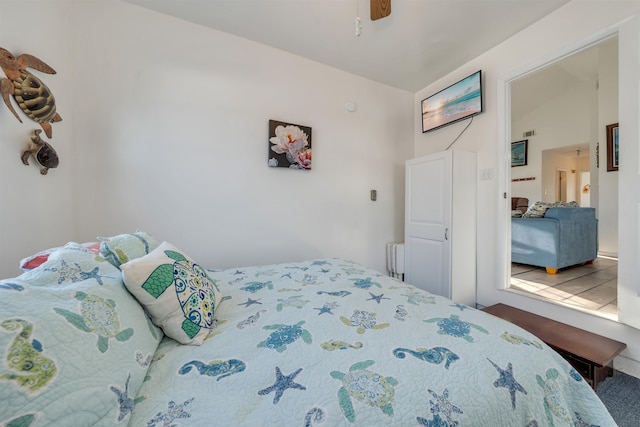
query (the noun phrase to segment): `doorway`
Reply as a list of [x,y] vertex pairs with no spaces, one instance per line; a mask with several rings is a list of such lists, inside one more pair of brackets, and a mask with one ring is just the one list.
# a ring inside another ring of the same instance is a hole
[[611,319],[617,320],[617,204],[607,203],[604,208],[599,205],[612,194],[617,194],[617,181],[612,184],[612,175],[606,176],[606,166],[599,157],[599,117],[604,92],[612,98],[617,98],[618,87],[600,85],[600,80],[609,78],[603,74],[602,58],[610,58],[612,49],[617,56],[618,42],[617,37],[610,37],[514,80],[508,83],[511,100],[511,142],[528,137],[528,165],[510,169],[510,196],[528,198],[530,206],[538,201],[553,203],[575,201],[582,207],[594,207],[599,220],[599,256],[592,264],[567,267],[554,274],[546,273],[545,268],[519,264],[510,264],[509,290]]

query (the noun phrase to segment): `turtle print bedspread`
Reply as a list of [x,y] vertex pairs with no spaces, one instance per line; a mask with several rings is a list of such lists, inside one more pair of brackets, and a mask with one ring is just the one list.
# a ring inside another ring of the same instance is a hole
[[591,388],[569,364],[537,338],[514,325],[470,307],[459,305],[343,259],[321,259],[305,262],[208,271],[225,298],[218,310],[215,325],[202,346],[185,346],[165,337],[158,347],[135,401],[129,426],[367,426],[612,426],[616,425]]

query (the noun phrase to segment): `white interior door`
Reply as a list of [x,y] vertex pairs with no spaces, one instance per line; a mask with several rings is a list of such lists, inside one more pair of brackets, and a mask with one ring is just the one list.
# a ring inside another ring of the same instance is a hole
[[451,270],[450,266],[451,248],[449,232],[451,213],[451,183],[452,153],[447,151],[429,156],[410,160],[406,162],[405,233],[405,281],[429,292],[451,298]]

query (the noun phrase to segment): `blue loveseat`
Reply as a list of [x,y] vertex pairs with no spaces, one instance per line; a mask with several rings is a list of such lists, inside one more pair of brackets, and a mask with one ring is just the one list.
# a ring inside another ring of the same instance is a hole
[[545,267],[550,274],[554,274],[561,268],[591,261],[597,257],[598,247],[598,221],[595,216],[595,208],[577,208],[564,207],[560,208],[548,208],[543,218],[512,218],[511,233],[511,243],[512,262]]

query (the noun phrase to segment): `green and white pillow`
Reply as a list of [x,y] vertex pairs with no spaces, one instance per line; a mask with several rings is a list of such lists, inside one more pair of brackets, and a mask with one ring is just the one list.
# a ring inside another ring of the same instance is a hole
[[[0,392],[0,425],[41,426],[110,426],[127,424],[139,389],[146,376],[149,364],[163,335],[152,323],[138,303],[125,288],[118,269],[105,261],[95,261],[95,254],[85,254],[76,250],[61,250],[42,265],[16,278],[2,281],[7,286],[0,286]],[[94,271],[97,267],[101,283],[94,277],[78,280],[60,280],[58,267],[82,265],[82,270]]]
[[143,256],[148,254],[160,244],[154,237],[143,231],[137,231],[129,234],[123,234],[111,237],[99,237],[100,243],[100,255],[106,259],[112,264],[117,267],[129,261]]
[[166,335],[183,344],[201,345],[212,327],[217,308],[221,300],[220,292],[216,282],[207,275],[206,271],[180,250],[169,243],[163,242],[157,248],[147,255],[120,265],[125,285],[145,308],[157,326],[161,327]]

